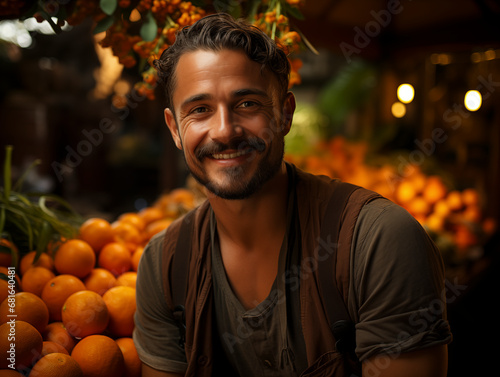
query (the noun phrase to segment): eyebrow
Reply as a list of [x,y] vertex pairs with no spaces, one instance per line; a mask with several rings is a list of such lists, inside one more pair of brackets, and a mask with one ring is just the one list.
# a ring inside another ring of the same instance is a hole
[[[265,97],[269,97],[268,93],[263,90],[252,88],[246,88],[242,89],[239,89],[232,92],[232,97],[243,97],[249,95],[256,95]],[[201,101],[209,100],[213,98],[212,94],[204,93],[199,93],[201,94],[196,94],[188,98],[182,103],[181,108],[188,106],[189,104]]]

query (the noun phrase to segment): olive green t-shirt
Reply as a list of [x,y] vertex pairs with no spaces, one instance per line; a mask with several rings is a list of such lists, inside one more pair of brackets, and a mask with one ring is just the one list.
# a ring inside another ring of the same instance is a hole
[[[361,361],[381,353],[393,355],[451,342],[451,333],[446,317],[443,265],[438,251],[418,222],[403,208],[387,200],[374,200],[363,207],[358,218],[353,236],[351,252],[348,310],[351,317],[356,324],[356,353]],[[213,267],[215,303],[214,308],[223,345],[226,350],[226,356],[241,375],[292,376],[281,361],[282,335],[280,325],[279,296],[274,296],[278,290],[272,289],[269,297],[255,308],[248,311],[239,306],[226,278],[222,262],[215,257]],[[164,299],[161,267],[158,262],[163,248],[164,231],[152,239],[146,248],[139,266],[137,285],[137,310],[135,316],[134,340],[142,362],[156,369],[168,372],[184,373],[187,367],[184,351],[179,345],[179,331]],[[254,320],[260,316],[265,315],[264,320]]]

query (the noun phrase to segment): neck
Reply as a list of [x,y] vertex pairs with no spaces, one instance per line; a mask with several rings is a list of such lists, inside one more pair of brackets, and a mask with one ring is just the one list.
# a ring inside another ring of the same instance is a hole
[[278,234],[283,235],[286,230],[286,224],[288,177],[284,162],[277,174],[272,178],[258,191],[248,198],[240,200],[226,200],[211,194],[208,197],[216,218],[219,235],[249,251],[257,250],[263,241],[273,238]]

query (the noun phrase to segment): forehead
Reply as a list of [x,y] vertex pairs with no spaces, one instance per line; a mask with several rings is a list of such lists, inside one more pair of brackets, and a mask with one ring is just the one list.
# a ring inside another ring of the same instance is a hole
[[272,74],[266,69],[262,69],[261,64],[250,60],[243,51],[224,49],[219,51],[205,50],[200,50],[184,53],[179,60],[175,71],[176,83],[173,95],[174,107],[179,105],[185,98],[202,93],[215,94],[222,94],[228,91],[244,89],[258,89],[266,92],[272,95],[276,86],[276,80]]

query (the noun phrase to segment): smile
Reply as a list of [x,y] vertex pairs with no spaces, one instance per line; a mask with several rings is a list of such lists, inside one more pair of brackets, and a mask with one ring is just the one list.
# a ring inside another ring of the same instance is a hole
[[233,159],[244,155],[250,152],[247,150],[241,150],[243,151],[239,151],[232,153],[224,153],[212,154],[212,158],[219,160],[228,159]]

